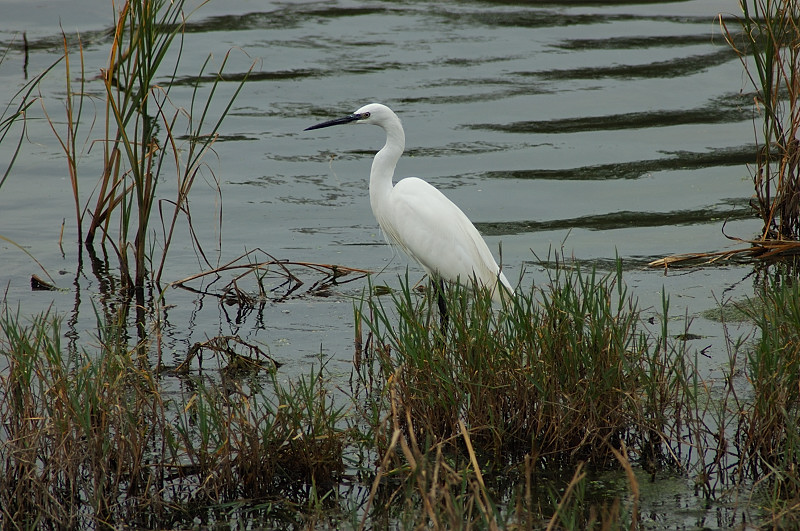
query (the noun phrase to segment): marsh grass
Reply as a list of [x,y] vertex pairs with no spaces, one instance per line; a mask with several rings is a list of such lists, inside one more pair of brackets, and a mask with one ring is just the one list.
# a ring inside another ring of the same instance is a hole
[[[216,369],[191,366],[180,372],[180,392],[166,391],[162,373],[139,355],[144,345],[127,348],[124,319],[98,315],[97,353],[63,349],[60,319],[46,314],[27,322],[5,307],[1,317],[0,361],[9,367],[0,380],[0,518],[5,526],[51,528],[122,525],[164,527],[200,522],[211,524],[232,514],[255,515],[264,522],[348,521],[352,526],[385,519],[409,528],[424,525],[450,527],[469,522],[481,528],[563,526],[572,523],[631,521],[620,503],[601,506],[584,498],[586,476],[577,472],[573,482],[538,494],[541,471],[552,463],[579,472],[587,458],[609,465],[628,453],[622,441],[600,441],[606,448],[593,452],[576,444],[574,430],[562,430],[543,439],[524,430],[538,429],[530,418],[513,419],[515,385],[533,376],[514,379],[511,367],[502,367],[500,385],[491,380],[492,367],[480,364],[484,380],[468,389],[488,405],[473,412],[463,403],[464,415],[451,424],[442,421],[439,404],[424,416],[411,407],[402,367],[391,365],[373,373],[369,389],[357,372],[349,395],[335,391],[322,358],[303,375],[286,382],[277,370],[227,373],[220,357]],[[426,340],[445,352],[444,341],[454,341],[463,349],[467,335],[484,329],[466,321],[473,312],[462,287],[447,293],[454,319],[447,338],[430,335]],[[554,278],[553,293],[588,288],[616,306],[625,294],[593,274],[585,277],[572,272]],[[366,497],[342,502],[337,494],[355,475],[371,487]],[[526,319],[542,319],[526,297],[506,310]],[[475,301],[475,315],[498,322],[487,292]],[[495,475],[504,470],[523,479],[515,487],[503,488]],[[364,355],[373,357],[370,364],[391,362],[374,355],[379,343],[375,337],[368,341]],[[561,453],[540,451],[544,444],[556,445],[558,436],[570,437]],[[498,346],[509,327],[480,332]],[[429,334],[439,333],[437,317],[422,312]],[[453,367],[451,375],[469,369],[481,360]],[[438,388],[429,397],[457,392]],[[424,295],[418,302],[435,305],[430,295]],[[473,344],[472,356],[488,355]],[[530,390],[527,399],[539,400],[543,397]],[[508,353],[488,358],[487,362],[502,360]],[[420,296],[402,291],[409,301]]]
[[758,153],[753,178],[756,195],[756,209],[764,224],[761,239],[798,240],[800,235],[800,144],[797,139],[800,128],[800,82],[797,77],[797,66],[800,59],[800,30],[797,3],[791,0],[740,0],[742,15],[738,20],[742,32],[732,32],[726,23],[720,19],[728,41],[741,60],[747,75],[755,91],[754,103],[762,121],[761,133],[758,139]]
[[336,405],[326,383],[324,364],[312,366],[309,373],[288,384],[281,384],[273,373],[270,393],[260,390],[246,392],[236,382],[225,386],[201,386],[190,398],[178,421],[176,430],[186,462],[182,467],[196,472],[193,496],[205,498],[208,504],[244,499],[274,498],[278,492],[286,496],[298,494],[311,484],[326,492],[343,471],[343,452],[345,437],[342,420],[346,409]]
[[796,281],[796,269],[778,267],[778,274],[758,284],[758,295],[752,299],[727,304],[736,305],[735,320],[738,329],[743,315],[755,326],[753,331],[737,337],[732,336],[726,321],[731,312],[719,311],[728,347],[728,359],[721,378],[703,380],[695,367],[686,372],[693,377],[684,383],[693,398],[690,402],[695,411],[686,417],[685,428],[690,450],[685,456],[686,470],[693,479],[698,494],[712,500],[738,488],[739,496],[750,498],[749,507],[742,507],[742,513],[763,511],[767,515],[763,525],[775,528],[795,528],[800,520],[800,432],[800,290]]
[[116,342],[104,334],[99,337],[107,351],[101,359],[92,359],[84,353],[65,357],[60,341],[60,320],[46,313],[24,325],[17,316],[5,311],[0,322],[3,334],[2,355],[9,369],[3,374],[0,404],[3,432],[1,450],[3,472],[0,476],[0,495],[4,527],[22,528],[63,526],[76,528],[90,513],[92,522],[111,522],[132,519],[153,491],[163,470],[152,462],[164,448],[163,440],[154,438],[165,430],[163,404],[151,377],[134,366],[129,356],[115,349]]
[[[660,328],[648,329],[622,281],[621,268],[606,275],[560,263],[545,286],[518,295],[512,303],[493,309],[489,295],[457,286],[445,291],[451,322],[445,337],[437,322],[435,293],[418,294],[401,281],[401,289],[367,299],[356,306],[356,379],[367,397],[359,404],[381,460],[371,496],[374,505],[388,507],[402,499],[408,505],[398,516],[408,528],[457,526],[462,521],[481,528],[631,528],[639,525],[639,490],[634,467],[646,472],[654,482],[661,475],[684,475],[692,480],[698,496],[711,500],[722,499],[738,488],[752,502],[735,510],[755,520],[763,509],[770,525],[795,525],[800,517],[798,429],[800,290],[790,276],[766,288],[762,299],[739,307],[762,330],[758,342],[728,337],[729,365],[723,380],[703,378],[699,352],[687,351],[684,330],[670,331],[669,297],[663,296]],[[619,467],[628,478],[629,497],[599,502],[587,496],[587,474]],[[542,482],[548,470],[575,471],[571,483],[552,488],[550,495],[531,494],[531,483]],[[488,478],[492,473],[517,478],[506,491]]]
[[[380,463],[369,501],[379,515],[380,509],[405,504],[398,516],[406,528],[475,526],[479,528],[611,528],[633,526],[638,519],[638,488],[630,460],[654,474],[667,468],[679,469],[681,416],[693,413],[690,387],[679,381],[687,377],[683,342],[673,343],[667,335],[668,300],[664,300],[664,320],[661,338],[644,328],[637,306],[622,282],[622,267],[607,275],[559,263],[546,286],[521,293],[500,308],[493,307],[489,292],[462,286],[448,287],[445,296],[450,323],[444,336],[438,321],[436,295],[430,290],[419,296],[406,279],[390,295],[368,297],[355,307],[357,337],[354,379],[364,398],[357,401],[367,438],[374,440]],[[620,467],[628,473],[632,502],[604,504],[585,498],[586,469],[599,470]],[[533,495],[531,485],[541,482],[543,470],[575,470],[574,480],[545,495]],[[499,474],[519,478],[509,490],[500,489],[489,477]]]
[[783,277],[763,292],[758,301],[747,307],[760,333],[754,347],[747,353],[746,368],[747,377],[753,386],[753,399],[738,404],[741,412],[735,443],[739,450],[743,475],[759,478],[759,485],[765,494],[775,525],[793,527],[800,523],[800,431],[800,289],[795,278]]
[[253,376],[247,381],[224,377],[218,385],[199,375],[186,377],[187,396],[167,393],[158,374],[141,361],[135,350],[120,349],[126,343],[117,335],[125,328],[118,323],[100,323],[98,330],[98,357],[83,351],[68,355],[61,344],[61,320],[46,313],[27,322],[5,308],[0,317],[0,361],[6,368],[0,377],[0,526],[9,529],[52,529],[119,526],[162,527],[213,520],[225,504],[244,508],[250,500],[261,500],[259,515],[272,517],[288,507],[291,513],[303,513],[303,500],[311,500],[310,487],[328,493],[343,471],[343,450],[346,440],[345,407],[334,403],[322,362],[294,381],[281,382],[274,373],[267,380]]
[[614,460],[613,451],[624,442],[639,455],[659,454],[669,437],[670,418],[686,404],[683,387],[674,381],[683,375],[669,368],[680,366],[673,361],[682,356],[682,344],[670,345],[665,338],[653,340],[643,326],[635,303],[622,283],[621,269],[608,276],[560,266],[546,288],[523,293],[496,311],[489,298],[480,290],[474,298],[470,289],[456,286],[446,299],[452,322],[445,338],[431,325],[437,320],[431,294],[417,299],[406,284],[386,302],[374,297],[356,317],[370,331],[359,372],[361,381],[378,392],[390,382],[402,413],[399,417],[404,430],[420,440],[448,440],[459,434],[459,421],[468,425],[473,442],[493,459],[528,454],[551,463],[591,461],[598,466]]
[[[629,462],[623,452],[616,455],[629,475],[633,503],[616,498],[610,502],[591,499],[587,494],[588,477],[584,461],[560,470],[567,475],[574,468],[572,479],[568,481],[548,479],[535,457],[528,455],[508,467],[498,467],[478,456],[470,433],[463,422],[459,422],[460,433],[451,439],[434,442],[430,438],[420,441],[403,427],[398,416],[399,408],[393,406],[389,422],[392,435],[378,468],[358,528],[366,529],[369,522],[397,522],[400,529],[453,529],[458,528],[497,529],[611,529],[636,527],[638,501],[638,485]],[[396,395],[390,390],[392,404],[396,403]],[[452,450],[456,446],[463,447],[463,452]],[[406,411],[406,422],[413,422]]]
[[[212,104],[224,78],[223,73],[230,55],[222,59],[217,73],[209,77],[205,72],[212,60],[209,56],[192,85],[189,102],[175,101],[172,87],[181,85],[178,75],[186,14],[184,1],[149,0],[142,2],[125,2],[117,8],[108,62],[102,73],[103,93],[98,102],[90,95],[82,46],[79,41],[74,50],[64,35],[66,125],[63,130],[55,121],[48,118],[65,156],[74,199],[78,239],[90,247],[97,241],[104,249],[107,244],[117,257],[124,290],[142,289],[146,279],[160,281],[177,223],[181,217],[186,218],[189,236],[202,260],[208,262],[193,228],[188,198],[196,179],[204,170],[213,178],[213,173],[201,162],[216,140],[219,127],[247,79],[247,74],[240,76],[238,84],[215,117]],[[101,172],[95,186],[85,193],[80,162],[93,149],[102,151]],[[157,189],[168,171],[175,172],[174,197],[164,197]],[[97,122],[102,125],[102,136],[99,140],[92,137]],[[90,112],[96,106],[104,110],[100,120]],[[158,229],[152,225],[155,212],[159,213],[161,224]]]
[[[642,503],[637,477],[684,476],[696,486],[698,495],[713,501],[740,487],[755,493],[745,510],[767,515],[763,522],[788,527],[798,522],[798,411],[800,291],[787,277],[766,287],[762,300],[742,307],[762,330],[758,341],[732,340],[728,372],[719,383],[702,379],[697,358],[670,328],[669,300],[664,295],[661,319],[647,326],[622,280],[622,267],[605,274],[558,262],[547,283],[520,294],[500,308],[492,305],[490,294],[457,286],[444,290],[451,323],[443,336],[434,293],[412,289],[407,281],[386,295],[368,295],[355,303],[357,350],[349,386],[329,374],[324,356],[289,380],[264,351],[233,337],[212,338],[175,370],[146,362],[155,344],[128,345],[124,316],[98,313],[97,338],[90,351],[64,348],[61,319],[47,313],[26,321],[4,305],[0,314],[0,502],[0,524],[5,528],[45,528],[125,526],[171,527],[255,519],[265,525],[428,528],[531,529],[630,529],[642,523]],[[624,494],[597,494],[591,478],[613,471],[622,478]],[[745,373],[747,386],[734,385]]]

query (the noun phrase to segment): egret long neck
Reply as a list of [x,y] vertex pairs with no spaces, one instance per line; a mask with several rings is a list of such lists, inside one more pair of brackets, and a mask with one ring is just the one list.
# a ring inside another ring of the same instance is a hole
[[384,126],[387,135],[386,142],[382,149],[375,155],[371,169],[369,190],[370,194],[370,201],[373,211],[377,215],[377,206],[388,197],[393,185],[392,180],[396,165],[404,150],[405,142],[404,131],[398,118]]

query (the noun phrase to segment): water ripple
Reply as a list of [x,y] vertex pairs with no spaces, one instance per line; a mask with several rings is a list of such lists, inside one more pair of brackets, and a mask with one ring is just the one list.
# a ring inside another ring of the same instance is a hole
[[643,78],[652,79],[684,77],[706,71],[712,67],[732,61],[738,61],[738,57],[728,48],[722,47],[711,52],[680,57],[674,59],[638,64],[618,64],[606,66],[590,66],[568,69],[558,69],[546,71],[527,71],[513,72],[514,75],[539,77],[548,80],[568,80],[612,78],[628,80],[634,78]]
[[716,206],[709,206],[696,209],[678,210],[662,212],[620,211],[601,214],[543,221],[519,220],[504,222],[484,222],[475,224],[482,234],[488,236],[497,236],[581,228],[593,231],[601,231],[634,228],[695,225],[713,223],[717,224],[724,220],[734,221],[753,218],[754,214],[746,199],[729,200],[727,208]]
[[670,170],[680,170],[727,166],[741,166],[755,162],[755,147],[749,144],[744,146],[714,149],[704,152],[679,151],[665,152],[670,158],[665,158],[583,166],[574,168],[558,169],[531,169],[490,171],[479,174],[481,179],[494,178],[513,179],[564,180],[585,180],[636,179],[651,173]]
[[753,118],[753,111],[748,105],[751,100],[747,95],[736,93],[720,97],[708,104],[698,108],[673,110],[667,109],[606,115],[536,121],[523,121],[506,124],[486,123],[464,125],[469,129],[494,131],[519,134],[558,134],[595,131],[634,129],[699,124],[711,124],[739,122]]

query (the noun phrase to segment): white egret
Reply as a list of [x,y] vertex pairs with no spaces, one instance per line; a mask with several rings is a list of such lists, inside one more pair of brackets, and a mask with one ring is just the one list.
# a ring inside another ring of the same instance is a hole
[[[403,178],[393,185],[393,177],[396,165],[404,150],[405,136],[401,121],[391,109],[379,103],[371,103],[346,116],[317,124],[305,129],[310,130],[351,123],[377,125],[386,132],[386,144],[376,153],[371,167],[369,191],[372,210],[388,242],[399,247],[422,266],[432,279],[466,283],[473,279],[490,290],[495,301],[513,294],[513,288],[501,270],[481,235],[462,210],[437,189],[420,178],[414,177]],[[440,293],[439,306],[446,320],[444,303]]]

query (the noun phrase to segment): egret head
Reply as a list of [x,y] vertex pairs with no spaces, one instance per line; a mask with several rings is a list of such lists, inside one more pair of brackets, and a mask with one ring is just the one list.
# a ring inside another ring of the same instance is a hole
[[343,117],[331,120],[314,125],[307,128],[305,130],[311,130],[350,123],[369,124],[383,126],[392,118],[397,119],[395,113],[390,109],[384,105],[377,103],[371,103],[362,107],[353,113]]

